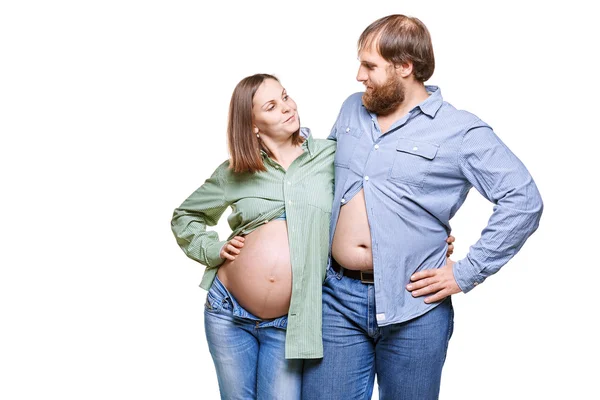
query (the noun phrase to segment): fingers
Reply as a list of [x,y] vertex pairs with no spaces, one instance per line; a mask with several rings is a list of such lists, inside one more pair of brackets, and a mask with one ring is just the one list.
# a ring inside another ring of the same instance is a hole
[[446,241],[447,243],[448,244],[446,257],[450,257],[453,254],[454,248],[453,242],[455,241],[455,237],[451,235],[449,235]]
[[442,283],[437,282],[437,283],[429,285],[421,289],[412,291],[411,293],[413,297],[419,297],[427,295],[434,294],[438,293],[444,290],[445,288]]
[[411,276],[411,282],[406,286],[407,290],[411,291],[412,297],[417,297],[433,293],[444,288],[440,285],[440,279],[436,275],[437,270],[433,269],[431,270],[426,270],[420,271],[416,273]]
[[410,290],[413,297],[418,297],[431,294],[436,293],[443,290],[444,288],[443,284],[437,280],[432,278],[426,280],[422,283],[420,282],[413,284],[408,284],[413,288],[408,290]]
[[223,258],[227,260],[231,260],[231,261],[235,260],[235,258],[234,256],[227,253],[225,249],[223,249],[220,254],[221,258]]
[[236,257],[236,256],[240,254],[241,250],[240,250],[244,245],[245,238],[240,236],[236,236],[230,240],[223,248],[220,254],[222,258],[233,261]]
[[424,299],[425,303],[431,303],[440,301],[453,294],[460,293],[461,289],[456,282],[453,272],[453,266],[455,262],[448,258],[446,261],[446,265],[437,269],[425,270],[414,273],[411,277],[411,281],[406,287],[413,297],[417,297],[431,295]]
[[425,270],[417,272],[411,276],[411,282],[406,287],[413,297],[419,297],[434,294],[424,300],[426,303],[438,301],[435,299],[446,297],[446,288],[443,282],[443,277],[438,274],[438,269],[433,269],[429,270]]
[[433,277],[429,278],[427,278],[416,281],[407,285],[407,289],[410,291],[421,289],[428,286],[433,285],[439,281]]
[[233,255],[238,255],[240,254],[240,250],[232,244],[231,243],[225,246],[225,251],[230,254]]
[[[244,238],[237,236],[236,235],[229,243],[229,245],[231,245],[239,249],[243,247],[244,243]],[[239,253],[240,252],[236,253],[239,254]]]
[[436,269],[426,269],[428,270],[424,270],[414,273],[410,278],[412,282],[418,281],[418,280],[434,276],[436,275],[437,271]]
[[450,294],[445,292],[447,291],[439,291],[432,296],[425,298],[424,302],[428,304],[441,301],[449,295]]
[[407,285],[407,289],[411,292],[412,297],[419,297],[427,295],[433,295],[424,299],[425,303],[430,303],[442,300],[450,294],[449,291],[443,283],[433,278],[430,278]]

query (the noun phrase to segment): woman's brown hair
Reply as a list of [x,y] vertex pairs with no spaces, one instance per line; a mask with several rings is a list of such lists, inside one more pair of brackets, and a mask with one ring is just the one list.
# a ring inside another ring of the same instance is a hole
[[398,14],[394,14],[378,19],[368,26],[361,35],[358,41],[358,51],[368,48],[375,44],[378,52],[384,59],[396,65],[408,62],[413,63],[413,74],[418,81],[425,82],[432,76],[435,68],[435,61],[431,37],[427,28],[419,19]]
[[[254,95],[262,83],[269,78],[279,82],[275,76],[268,74],[256,74],[242,79],[237,85],[233,92],[230,103],[228,121],[228,127],[227,131],[229,152],[231,157],[230,163],[230,167],[235,173],[266,171],[261,154],[262,149],[268,156],[272,157],[272,153],[269,150],[253,131],[252,107]],[[300,144],[304,140],[300,137],[298,129],[292,136],[292,143],[296,145]]]

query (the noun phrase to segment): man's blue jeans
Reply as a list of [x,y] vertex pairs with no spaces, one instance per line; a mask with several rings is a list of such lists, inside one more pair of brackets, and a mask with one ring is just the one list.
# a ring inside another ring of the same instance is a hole
[[229,400],[240,399],[263,399],[267,400],[276,399],[300,400],[302,372],[302,360],[285,360],[285,340],[287,321],[287,315],[273,320],[264,321],[244,310],[216,277],[207,295],[204,316],[206,337],[217,373],[221,398]]
[[402,323],[379,327],[376,322],[374,286],[357,280],[342,276],[329,268],[323,287],[323,322],[324,356],[323,360],[305,360],[304,369],[302,398],[336,400],[371,399],[375,374],[377,378],[380,399],[401,400],[421,400],[438,399],[442,369],[446,355],[448,343],[453,331],[453,310],[450,297],[424,315]]

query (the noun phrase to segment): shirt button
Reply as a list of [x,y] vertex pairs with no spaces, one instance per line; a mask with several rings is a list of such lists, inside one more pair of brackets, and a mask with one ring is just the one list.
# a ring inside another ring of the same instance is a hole
[[290,200],[289,199],[288,204],[292,204],[292,200]]
[[374,148],[376,151],[379,147],[380,146],[376,144],[374,147]]
[[478,282],[474,282],[474,286],[477,286],[479,283]]
[[348,128],[347,127],[346,132],[349,132],[350,130],[350,128]]
[[366,175],[364,178],[365,181],[368,181],[369,179],[368,175],[367,177]]
[[345,203],[346,201],[343,197],[341,200],[341,203]]
[[286,184],[291,185],[291,182],[289,181],[286,182],[288,183]]
[[264,223],[266,224],[270,221],[267,220],[265,220]]
[[416,146],[411,149],[414,151],[418,150],[418,146],[417,148]]

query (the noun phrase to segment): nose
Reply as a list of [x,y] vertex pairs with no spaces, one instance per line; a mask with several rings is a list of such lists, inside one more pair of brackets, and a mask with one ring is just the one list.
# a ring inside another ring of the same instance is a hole
[[289,104],[285,103],[282,103],[282,107],[281,109],[284,114],[289,112],[293,109],[292,108]]
[[362,66],[360,66],[357,73],[356,80],[360,82],[364,82],[368,79],[367,74],[364,67]]

